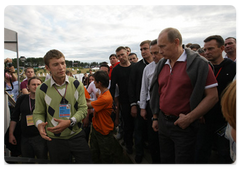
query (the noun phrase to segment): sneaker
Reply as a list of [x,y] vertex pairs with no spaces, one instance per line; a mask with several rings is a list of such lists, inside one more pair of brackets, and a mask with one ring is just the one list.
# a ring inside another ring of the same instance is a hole
[[135,162],[137,163],[141,163],[142,161],[142,156],[138,155],[136,155],[135,158]]

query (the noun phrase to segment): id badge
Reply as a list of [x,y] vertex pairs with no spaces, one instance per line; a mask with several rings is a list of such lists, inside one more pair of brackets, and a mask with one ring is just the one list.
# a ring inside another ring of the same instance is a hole
[[70,117],[70,111],[71,105],[69,104],[60,104],[59,107],[59,117]]
[[26,118],[27,126],[31,126],[34,125],[33,119],[33,115],[26,115]]

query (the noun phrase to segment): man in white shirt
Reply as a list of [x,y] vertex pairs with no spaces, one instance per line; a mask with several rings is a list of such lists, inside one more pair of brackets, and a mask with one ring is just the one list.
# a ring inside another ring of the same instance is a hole
[[[92,81],[87,89],[88,93],[93,95],[90,96],[93,96],[90,100],[94,101],[97,100],[98,96],[101,92],[98,88],[97,89],[94,83],[94,81]],[[119,124],[119,108],[118,99],[119,93],[118,86],[116,86],[115,93],[115,102],[117,107],[116,111],[116,115],[114,119],[115,119],[115,126],[118,126]],[[106,64],[108,63],[105,63],[101,65],[99,69],[100,70],[107,71],[105,72],[109,73],[110,67]],[[111,80],[108,81],[110,81],[109,84],[108,89],[110,89],[111,84]]]
[[157,45],[157,39],[156,39],[152,41],[151,42],[150,47],[150,51],[153,58],[153,62],[152,62],[145,67],[143,73],[142,79],[142,83],[140,97],[140,103],[141,115],[143,118],[143,119],[147,120],[148,132],[148,137],[149,147],[152,159],[152,163],[160,163],[160,154],[158,137],[158,133],[153,130],[152,127],[152,113],[149,105],[150,95],[150,88],[153,75],[156,65],[158,62],[162,57],[162,56],[159,52],[159,48]]

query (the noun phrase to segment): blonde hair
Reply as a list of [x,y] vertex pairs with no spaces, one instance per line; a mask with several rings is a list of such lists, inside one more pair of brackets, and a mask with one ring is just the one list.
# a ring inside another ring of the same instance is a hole
[[233,82],[226,87],[222,94],[221,102],[222,110],[223,115],[227,121],[231,126],[234,129],[236,129],[236,80],[233,81]]

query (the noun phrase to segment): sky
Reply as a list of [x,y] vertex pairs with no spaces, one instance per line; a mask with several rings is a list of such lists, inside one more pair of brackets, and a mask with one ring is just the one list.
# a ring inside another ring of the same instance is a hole
[[[151,5],[147,5],[55,5],[7,5],[4,10],[4,27],[18,32],[18,40],[19,56],[32,57],[43,57],[50,49],[58,49],[64,54],[67,60],[77,60],[81,62],[101,62],[105,61],[109,63],[109,58],[110,54],[115,53],[116,48],[120,46],[129,46],[133,52],[137,54],[139,60],[142,59],[139,44],[145,40],[153,40],[157,38],[159,34],[164,28],[171,27],[177,28],[181,32],[184,44],[191,43],[197,43],[201,46],[204,45],[203,40],[210,35],[220,35],[224,38],[230,37],[236,37],[236,10],[235,6],[229,5]],[[8,50],[4,50],[4,58],[16,58],[16,53],[12,52]]]

